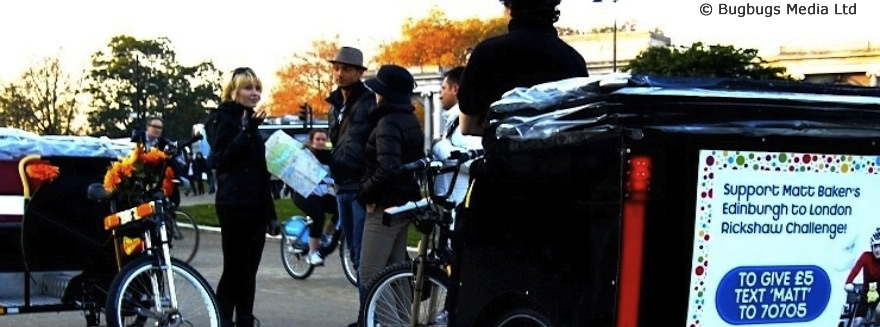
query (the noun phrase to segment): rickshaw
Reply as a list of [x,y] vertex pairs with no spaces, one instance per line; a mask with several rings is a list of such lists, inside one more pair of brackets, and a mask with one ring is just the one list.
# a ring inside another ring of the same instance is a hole
[[730,326],[746,324],[783,324],[794,326],[836,326],[841,320],[840,308],[846,303],[845,278],[857,257],[867,249],[867,239],[880,225],[877,212],[880,190],[880,88],[712,78],[680,78],[616,75],[565,80],[510,91],[491,107],[498,142],[486,153],[486,172],[474,175],[466,206],[455,230],[461,240],[459,290],[449,314],[450,326]]
[[40,136],[12,129],[0,129],[0,209],[0,310],[0,316],[44,312],[83,311],[87,326],[99,326],[101,313],[106,314],[106,326],[219,326],[219,315],[213,291],[205,279],[192,267],[169,256],[170,238],[165,223],[173,209],[167,197],[162,192],[149,194],[149,199],[133,202],[110,196],[101,184],[114,160],[128,156],[133,144],[100,138],[80,137]]

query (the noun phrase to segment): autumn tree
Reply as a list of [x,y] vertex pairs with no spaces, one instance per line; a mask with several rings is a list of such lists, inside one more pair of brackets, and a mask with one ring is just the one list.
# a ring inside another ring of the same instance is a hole
[[166,38],[140,40],[130,36],[122,35],[111,38],[106,50],[96,51],[92,56],[92,68],[89,74],[88,90],[91,95],[93,111],[89,112],[88,117],[93,133],[115,137],[130,136],[132,131],[143,128],[145,116],[160,116],[165,118],[165,136],[174,139],[187,138],[192,132],[192,125],[201,121],[207,114],[207,109],[219,102],[220,74],[210,61],[202,62],[192,66],[183,65],[178,62],[170,40]]
[[307,103],[313,108],[312,114],[315,118],[326,119],[329,111],[329,104],[324,100],[335,87],[331,73],[331,64],[327,61],[333,58],[339,49],[338,37],[328,40],[316,40],[312,42],[312,49],[302,53],[294,53],[292,61],[276,72],[279,80],[278,85],[272,90],[269,108],[273,117],[288,114],[298,115],[302,104]]
[[0,125],[22,129],[42,135],[70,135],[78,132],[74,125],[74,121],[80,111],[76,97],[81,88],[81,81],[72,79],[69,74],[63,72],[58,58],[44,58],[42,63],[31,67],[22,73],[20,80],[9,83],[0,90]]
[[379,54],[372,60],[379,64],[385,64],[392,63],[404,66],[417,66],[434,65],[444,67],[451,67],[466,64],[467,50],[487,38],[505,33],[507,29],[507,20],[501,17],[490,19],[485,21],[475,18],[460,20],[450,20],[444,12],[433,8],[426,17],[420,19],[408,18],[401,28],[401,39],[380,45]]
[[769,67],[767,62],[758,56],[758,49],[741,49],[728,45],[719,45],[707,46],[700,42],[696,42],[689,47],[651,47],[643,51],[629,63],[629,67],[623,69],[635,74],[648,74],[668,76],[696,76],[742,78],[763,79],[787,79],[784,67]]

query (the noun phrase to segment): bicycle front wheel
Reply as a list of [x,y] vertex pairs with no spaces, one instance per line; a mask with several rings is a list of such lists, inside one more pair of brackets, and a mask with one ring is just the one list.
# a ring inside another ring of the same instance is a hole
[[[412,306],[414,299],[413,291],[415,284],[412,261],[395,263],[383,270],[371,284],[360,314],[365,326],[410,326],[413,318],[412,311]],[[438,321],[440,314],[444,309],[449,281],[448,276],[437,267],[429,265],[426,268],[422,294],[418,300],[421,301],[416,326],[446,326],[446,321]]]
[[306,262],[306,256],[308,252],[308,247],[303,248],[296,244],[294,240],[293,240],[284,233],[282,233],[282,238],[280,244],[281,259],[285,269],[292,278],[297,279],[306,279],[311,275],[314,269],[314,266]]
[[[148,326],[200,326],[219,327],[220,316],[213,290],[204,278],[190,266],[180,260],[172,259],[170,271],[162,269],[156,265],[156,259],[152,257],[144,257],[126,265],[114,279],[109,290],[106,309],[107,327]],[[175,291],[173,295],[167,284],[165,273],[173,273]],[[171,308],[171,297],[176,297],[177,308]]]
[[167,228],[169,231],[169,240],[171,241],[170,252],[171,256],[180,260],[186,263],[190,263],[197,253],[200,239],[199,230],[198,226],[194,218],[185,212],[180,210],[174,210],[175,219]]

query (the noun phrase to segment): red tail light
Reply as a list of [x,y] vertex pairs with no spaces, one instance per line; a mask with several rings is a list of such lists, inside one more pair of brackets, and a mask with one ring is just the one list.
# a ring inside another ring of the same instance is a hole
[[651,169],[651,158],[646,156],[634,156],[629,159],[627,167],[625,190],[622,212],[622,247],[621,251],[617,317],[617,327],[634,327],[638,325],[638,319],[641,283],[645,214],[645,205],[650,187]]

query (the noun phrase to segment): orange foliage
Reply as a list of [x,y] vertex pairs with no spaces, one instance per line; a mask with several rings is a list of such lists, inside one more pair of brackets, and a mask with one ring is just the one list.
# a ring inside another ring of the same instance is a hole
[[434,65],[444,67],[451,67],[461,65],[465,65],[467,48],[471,48],[484,39],[505,33],[507,29],[507,20],[501,17],[485,21],[475,18],[460,20],[450,20],[440,9],[432,9],[427,16],[418,20],[409,17],[401,29],[402,39],[380,46],[379,54],[373,58],[374,63],[383,64],[393,63],[404,66],[413,66]]
[[414,108],[414,114],[418,119],[418,121],[423,131],[425,127],[424,124],[424,120],[425,108],[422,102],[418,99],[413,98],[411,102]]
[[339,48],[338,37],[331,40],[316,40],[312,42],[313,49],[304,53],[294,53],[292,61],[275,73],[279,79],[279,85],[272,90],[271,101],[268,105],[272,116],[295,115],[299,114],[300,107],[305,101],[313,107],[313,114],[316,119],[326,119],[329,111],[329,104],[324,100],[335,87],[331,74],[331,66],[327,60],[334,57]]

